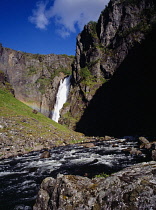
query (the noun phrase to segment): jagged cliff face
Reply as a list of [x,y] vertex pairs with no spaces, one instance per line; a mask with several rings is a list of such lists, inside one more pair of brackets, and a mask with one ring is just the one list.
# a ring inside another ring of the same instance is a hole
[[[73,67],[73,85],[69,100],[70,102],[69,115],[72,120],[72,125],[80,120],[85,110],[87,111],[88,107],[97,93],[97,90],[105,83],[109,83],[109,82],[114,74],[125,60],[130,53],[132,49],[134,49],[144,41],[151,30],[156,21],[156,6],[154,0],[112,0],[104,10],[103,10],[97,23],[91,22],[85,26],[83,31],[78,35],[77,39],[76,58]],[[98,109],[99,105],[103,99],[101,98],[95,106],[94,109]],[[78,127],[80,131],[84,131],[79,123]],[[85,126],[83,122],[83,127],[86,127],[89,121],[85,121]],[[68,116],[68,123],[70,126],[70,121]],[[109,97],[105,99],[109,101]],[[98,125],[96,125],[97,129],[98,131]],[[105,110],[99,110],[103,112]],[[73,118],[76,119],[74,122]]]
[[[154,94],[155,89],[154,81],[150,82],[150,77],[155,78],[155,73],[154,69],[156,57],[154,57],[156,49],[155,31],[156,17],[156,4],[154,0],[111,0],[107,7],[102,12],[97,23],[91,21],[77,37],[76,57],[72,66],[72,85],[68,100],[61,111],[61,117],[59,122],[84,133],[88,135],[101,135],[110,134],[108,135],[138,133],[139,130],[141,136],[144,129],[149,130],[152,124],[154,125],[156,117],[153,102],[150,108],[148,101],[153,101],[150,91],[151,88]],[[70,73],[72,60],[69,56],[53,55],[35,55],[19,52],[0,46],[0,70],[4,71],[8,79],[15,91],[15,97],[51,118],[52,109],[53,109],[60,79]],[[142,124],[147,121],[148,125]],[[148,109],[152,111],[149,114]]]
[[54,106],[59,83],[61,79],[65,77],[66,75],[71,74],[71,64],[74,58],[64,55],[53,55],[55,54],[43,55],[26,53],[2,47],[2,44],[0,47],[0,69],[4,72],[6,76],[8,81],[12,86],[14,90],[15,96],[18,99],[31,107],[39,111],[48,117],[51,117],[52,110]]
[[136,43],[140,43],[144,39],[146,34],[149,30],[151,25],[155,20],[156,15],[154,1],[152,0],[142,0],[144,1],[136,0],[112,0],[108,5],[102,12],[98,21],[98,23],[92,22],[85,26],[81,34],[78,35],[77,40],[77,51],[75,64],[74,75],[75,80],[78,82],[82,79],[81,72],[81,68],[87,67],[95,78],[99,78],[102,76],[107,79],[108,79],[112,76],[114,72],[124,59],[127,55],[130,49],[135,46]]

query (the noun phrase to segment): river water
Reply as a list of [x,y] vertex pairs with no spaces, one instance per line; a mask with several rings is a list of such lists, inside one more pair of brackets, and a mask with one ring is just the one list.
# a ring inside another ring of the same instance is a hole
[[32,209],[40,184],[45,177],[51,176],[55,178],[59,174],[71,174],[92,177],[98,174],[103,172],[109,174],[120,170],[135,163],[141,162],[146,160],[143,155],[139,156],[129,155],[131,154],[125,150],[130,147],[137,147],[137,144],[132,141],[123,139],[119,139],[117,140],[114,139],[106,141],[101,141],[93,142],[95,146],[91,148],[84,147],[83,145],[79,144],[60,147],[56,147],[50,150],[51,157],[49,158],[41,159],[40,157],[43,151],[37,152],[32,152],[28,154],[18,157],[5,159],[0,161],[0,210],[9,210],[14,209],[23,210],[28,210]]

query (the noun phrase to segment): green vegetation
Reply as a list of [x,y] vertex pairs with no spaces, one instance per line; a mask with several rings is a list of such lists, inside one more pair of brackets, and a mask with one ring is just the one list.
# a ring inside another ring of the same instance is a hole
[[109,175],[104,173],[102,173],[100,174],[95,176],[95,178],[105,178],[109,177]]
[[13,92],[13,89],[10,83],[6,82],[5,83],[5,89],[9,92]]
[[51,81],[51,79],[49,78],[41,77],[43,78],[39,78],[36,82],[38,84],[40,84],[39,89],[39,91],[43,94],[44,94],[47,87],[50,83]]
[[101,60],[99,59],[92,61],[88,63],[87,62],[87,67],[90,68],[95,65]]
[[70,104],[71,103],[67,102],[63,105],[64,108],[69,106]]
[[94,77],[89,70],[87,66],[85,68],[81,68],[80,73],[80,75],[82,80],[82,84],[86,85],[87,86],[93,86],[95,82],[96,82]]
[[41,63],[42,61],[46,55],[39,54],[35,54],[23,52],[25,53],[23,55],[28,58],[31,59],[36,59],[40,61]]
[[[59,124],[46,117],[42,114],[38,112],[37,114],[34,114],[31,108],[26,105],[18,100],[10,93],[1,89],[0,90],[0,118],[5,120],[5,124],[6,125],[1,128],[1,133],[6,133],[8,137],[14,138],[14,141],[19,138],[21,139],[20,141],[27,139],[29,141],[31,140],[36,141],[41,138],[43,142],[36,142],[39,144],[44,143],[48,138],[50,142],[54,141],[53,142],[58,145],[59,141],[61,142],[66,141],[70,141],[73,139],[80,139],[81,134],[70,130],[66,127]],[[15,135],[12,134],[11,131],[15,132]],[[4,124],[1,121],[2,125]],[[26,149],[29,150],[29,148]]]
[[5,117],[9,116],[9,118],[18,116],[25,117],[29,117],[44,123],[45,122],[50,123],[48,122],[52,123],[52,121],[48,118],[47,118],[43,115],[39,113],[36,115],[35,116],[32,112],[32,109],[16,99],[12,94],[0,89],[0,107],[1,109],[0,116],[4,116]]
[[70,125],[75,126],[75,125],[77,121],[77,119],[72,117],[71,113],[70,112],[66,112],[62,117],[64,124],[64,125],[69,127]]
[[13,93],[14,91],[10,83],[7,82],[6,79],[4,72],[0,70],[0,87],[1,89],[7,91],[5,92],[9,92]]
[[[69,142],[72,138],[79,139],[81,134],[71,131],[65,127],[57,123],[46,117],[39,112],[35,114],[32,109],[16,99],[13,95],[6,90],[0,89],[0,133],[3,134],[3,138],[1,140],[1,144],[5,143],[3,144],[8,148],[9,146],[9,153],[17,155],[18,153],[29,152],[33,150],[39,150],[43,148],[50,147],[53,145],[58,145],[56,146],[62,145],[64,141]],[[0,158],[6,157],[8,153],[6,149],[0,148]]]
[[122,37],[126,37],[130,34],[136,33],[137,32],[141,32],[146,33],[150,31],[151,27],[151,25],[146,23],[147,22],[141,21],[143,22],[139,23],[135,26],[131,28],[129,28],[121,33],[118,34]]
[[0,76],[4,76],[4,73],[1,69],[0,72]]
[[61,72],[68,76],[71,75],[71,70],[63,67],[63,66],[59,68],[54,70],[52,74],[51,75],[51,80],[54,79],[55,76],[59,76],[60,71]]
[[86,68],[81,68],[80,75],[83,80],[86,80],[91,77],[91,73],[88,68],[89,67],[84,67]]
[[30,66],[28,69],[28,75],[33,75],[37,73],[37,68],[33,67],[35,66]]
[[88,23],[89,29],[90,27],[92,37],[97,38],[97,33],[96,29],[97,25],[97,22],[93,21],[91,21]]
[[63,56],[67,58],[71,58],[74,59],[75,57],[76,56],[72,55],[60,54]]
[[70,144],[74,144],[83,143],[84,141],[84,139],[74,139],[69,142]]
[[69,56],[68,57],[75,59],[75,56],[73,55],[71,55]]
[[[130,34],[132,34],[134,36],[140,36],[135,33],[137,32],[141,32],[145,34],[151,31],[151,30],[153,26],[156,22],[156,12],[154,8],[148,8],[141,11],[141,12],[136,15],[142,20],[139,23],[133,27],[129,28],[124,31],[119,33],[119,34],[121,37],[125,37],[129,35]],[[133,3],[135,4],[139,1],[135,0],[126,0],[125,2],[129,3]],[[137,37],[135,38],[140,38],[138,37]]]

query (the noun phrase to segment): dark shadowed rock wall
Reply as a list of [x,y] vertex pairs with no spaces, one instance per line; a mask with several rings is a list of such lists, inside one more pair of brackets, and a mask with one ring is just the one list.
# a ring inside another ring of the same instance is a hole
[[132,49],[122,63],[117,69],[114,75],[111,80],[101,86],[96,93],[90,103],[88,107],[85,111],[81,119],[77,125],[77,131],[81,131],[88,135],[99,135],[103,136],[103,134],[120,136],[121,135],[151,135],[155,136],[156,116],[156,109],[155,111],[156,103],[154,97],[156,94],[156,82],[155,84],[156,72],[155,70],[156,66],[156,28],[155,26],[149,35],[148,35],[147,39],[142,42],[142,44],[139,44]]
[[72,119],[76,126],[76,130],[84,133],[88,135],[120,135],[145,134],[149,135],[155,133],[154,129],[155,123],[155,103],[153,99],[156,88],[153,79],[155,76],[155,34],[156,12],[156,4],[154,0],[111,0],[105,10],[103,10],[97,23],[91,22],[85,26],[83,31],[77,36],[77,49],[76,58],[73,67],[73,85],[69,99],[70,101],[70,107],[68,117],[69,122]]

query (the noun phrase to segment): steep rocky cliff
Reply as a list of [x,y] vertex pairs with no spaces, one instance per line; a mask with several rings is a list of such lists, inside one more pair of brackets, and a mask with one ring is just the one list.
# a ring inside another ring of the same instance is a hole
[[86,177],[82,177],[70,175],[64,175],[59,176],[56,180],[51,177],[47,178],[42,182],[40,190],[37,198],[36,203],[33,209],[36,210],[51,210],[49,209],[58,210],[56,209],[73,210],[80,209],[89,210],[124,209],[122,210],[133,209],[155,209],[156,203],[156,194],[155,196],[156,188],[156,164],[154,161],[147,163],[143,163],[130,167],[110,176],[111,177],[105,178],[96,178],[91,180]]
[[[73,124],[79,121],[76,127],[76,129],[89,135],[102,135],[106,134],[115,135],[114,128],[118,131],[119,135],[126,134],[131,134],[131,131],[127,132],[119,132],[126,128],[122,128],[124,123],[128,123],[127,128],[131,127],[134,122],[136,126],[139,118],[139,128],[141,125],[141,116],[146,109],[143,108],[139,113],[139,108],[134,111],[134,107],[144,106],[143,104],[147,99],[142,92],[147,88],[142,88],[141,91],[135,88],[141,85],[150,84],[150,80],[146,79],[147,75],[154,75],[154,71],[150,68],[155,60],[154,55],[155,37],[154,27],[156,20],[156,4],[154,0],[111,0],[106,8],[103,10],[97,23],[95,22],[90,22],[78,36],[77,41],[76,58],[73,67],[73,85],[69,99],[68,115],[64,114],[64,120],[68,121],[68,125],[75,125]],[[118,77],[118,83],[111,82],[114,77]],[[142,64],[143,60],[147,57],[146,63]],[[118,127],[118,125],[123,120],[122,126]],[[134,119],[128,122],[128,119],[134,117]],[[136,128],[134,132],[136,133],[140,130]],[[109,91],[104,87],[110,86]],[[135,112],[126,111],[131,109]],[[143,53],[139,57],[138,53]],[[118,76],[114,76],[115,71]],[[146,89],[146,95],[148,95],[148,91]],[[148,100],[153,100],[149,96]],[[146,71],[146,75],[142,73]],[[137,112],[139,116],[135,116]],[[124,74],[127,74],[126,79]],[[152,42],[150,39],[152,35]],[[139,94],[142,96],[138,98]],[[123,85],[121,87],[121,81]],[[107,127],[107,121],[109,122]]]
[[4,72],[6,76],[8,81],[12,86],[14,90],[15,96],[18,99],[31,107],[39,111],[45,115],[49,117],[51,116],[53,107],[55,103],[56,94],[58,89],[59,81],[67,75],[71,73],[71,64],[74,58],[69,56],[63,55],[53,55],[55,54],[43,55],[26,53],[5,48],[0,44],[0,70]]
[[155,135],[155,121],[156,117],[155,110],[155,103],[153,99],[156,92],[156,88],[154,83],[155,73],[154,69],[156,57],[155,58],[156,42],[155,33],[156,15],[156,4],[154,0],[111,0],[108,5],[101,13],[98,22],[92,21],[85,26],[83,31],[77,36],[76,55],[74,62],[72,57],[61,55],[42,55],[25,53],[13,50],[0,46],[0,70],[4,71],[8,80],[14,88],[16,98],[20,100],[51,118],[60,79],[71,73],[71,63],[73,62],[72,69],[72,85],[68,100],[61,111],[61,117],[59,122],[86,134],[99,136],[110,135]]

